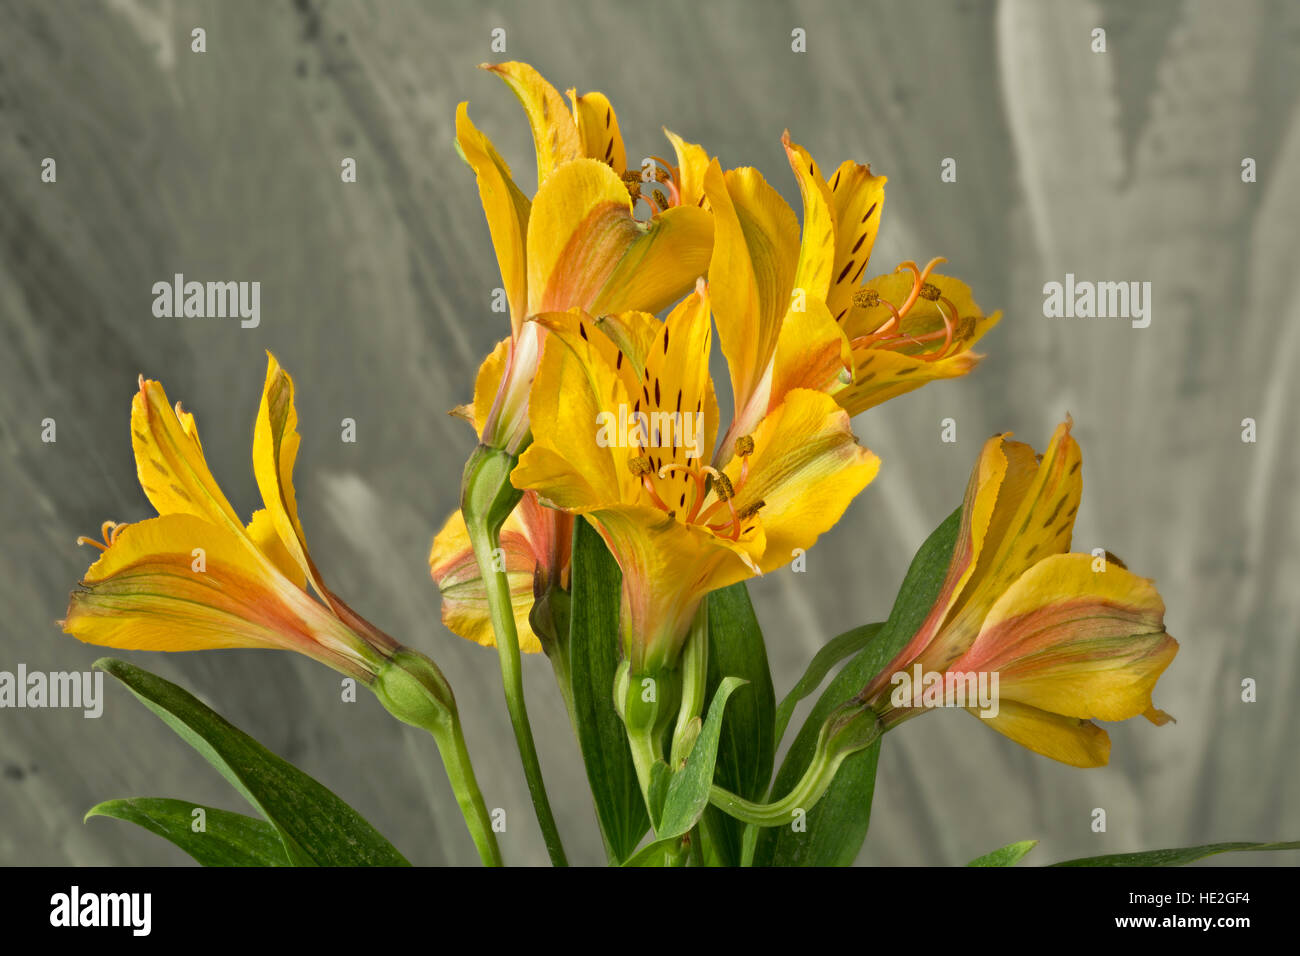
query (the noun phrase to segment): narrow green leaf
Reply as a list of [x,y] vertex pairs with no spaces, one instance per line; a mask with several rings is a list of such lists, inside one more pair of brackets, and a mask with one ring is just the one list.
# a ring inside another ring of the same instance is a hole
[[665,798],[660,826],[656,828],[656,835],[660,841],[685,834],[696,824],[708,803],[709,791],[713,781],[718,744],[727,700],[737,688],[747,683],[741,678],[730,676],[722,680],[713,698],[698,738],[686,761],[685,766],[673,774]]
[[199,753],[277,829],[289,858],[295,865],[368,866],[410,865],[368,822],[326,787],[274,754],[178,686],[121,660],[102,658],[94,665],[117,679]]
[[[277,830],[267,822],[241,814],[170,798],[127,798],[102,802],[88,811],[85,818],[100,816],[131,822],[169,841],[204,866],[289,866],[290,862]],[[203,810],[201,817],[195,817],[195,810]]]
[[[958,508],[930,535],[915,556],[901,585],[891,615],[827,687],[798,733],[774,782],[772,794],[778,798],[788,793],[804,773],[812,757],[820,727],[834,709],[857,694],[905,646],[925,618],[938,594],[956,542],[961,515]],[[753,864],[761,866],[848,866],[856,859],[868,831],[880,741],[844,761],[824,797],[799,822],[801,830],[789,825],[762,829],[758,837]]]
[[1089,857],[1059,862],[1050,865],[1060,867],[1150,867],[1181,866],[1209,856],[1229,852],[1291,850],[1300,849],[1300,841],[1287,842],[1258,843],[1246,842],[1230,842],[1189,847]]
[[[728,703],[719,740],[714,780],[719,785],[747,799],[762,800],[773,774],[776,739],[773,734],[775,697],[762,634],[744,582],[710,594],[707,699],[713,699],[723,678],[730,675],[745,679],[749,684]],[[740,864],[744,824],[711,806],[705,810],[707,848],[718,855],[717,863],[730,867]]]
[[576,729],[599,822],[609,852],[618,863],[631,855],[650,825],[622,722],[613,705],[613,685],[619,661],[618,624],[622,574],[597,532],[584,520],[575,521],[571,568],[572,591],[569,652]]
[[804,674],[777,708],[775,719],[775,739],[780,742],[798,703],[819,687],[828,674],[837,664],[862,650],[876,634],[882,623],[877,623],[857,627],[834,638],[817,652]]
[[967,867],[1008,867],[1014,865],[1028,854],[1037,844],[1038,840],[1027,840],[1009,844],[968,862]]

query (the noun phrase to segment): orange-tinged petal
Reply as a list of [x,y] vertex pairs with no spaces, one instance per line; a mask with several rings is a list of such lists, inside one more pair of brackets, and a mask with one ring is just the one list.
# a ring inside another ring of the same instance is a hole
[[297,651],[343,671],[363,677],[370,673],[362,643],[325,608],[292,582],[283,578],[251,547],[246,537],[188,514],[171,514],[122,527],[107,551],[86,572],[81,591],[73,592],[63,629],[84,642],[124,649],[181,651],[239,647],[277,648]]
[[475,173],[480,196],[497,259],[510,312],[513,331],[516,335],[526,314],[527,300],[527,278],[525,242],[531,202],[516,186],[509,168],[486,136],[477,130],[468,117],[468,104],[462,102],[457,109],[456,122],[457,140],[461,153]]
[[765,418],[753,435],[754,447],[743,482],[740,477],[747,460],[735,457],[725,470],[737,492],[734,503],[739,514],[759,506],[758,516],[766,538],[766,549],[760,562],[764,574],[791,561],[797,548],[805,550],[838,521],[855,496],[871,482],[879,470],[879,458],[858,444],[851,431],[848,416],[826,394],[799,388],[788,394],[785,401]]
[[[431,573],[442,594],[442,620],[446,627],[458,635],[484,646],[496,645],[485,588],[462,514],[456,510],[435,537],[429,559]],[[520,648],[525,654],[542,651],[541,643],[531,628],[528,617],[534,601],[534,575],[538,560],[529,540],[522,532],[518,509],[506,521],[501,530],[502,571],[507,577]]]
[[531,66],[521,62],[508,62],[499,64],[481,64],[481,67],[497,74],[503,78],[523,105],[532,133],[536,150],[539,188],[557,167],[583,155],[582,144],[577,127],[559,92]]
[[617,117],[608,98],[600,92],[591,92],[578,96],[573,88],[566,92],[572,104],[574,117],[585,156],[610,165],[617,174],[623,174],[627,167],[625,146],[620,131]]
[[800,247],[799,227],[794,212],[755,169],[742,168],[723,173],[715,160],[705,176],[705,191],[713,213],[715,236],[709,271],[710,292],[721,345],[728,362],[737,412],[746,408],[764,384],[777,343],[782,320],[790,306]]
[[837,321],[842,321],[868,262],[880,223],[887,177],[873,175],[869,165],[845,161],[837,170],[830,183],[833,211],[836,227],[834,265],[831,286],[827,295],[827,306]]
[[809,298],[805,312],[788,312],[781,326],[774,361],[767,410],[784,401],[787,393],[796,388],[804,388],[833,393],[841,386],[843,376],[851,374],[853,366],[852,354],[848,341],[823,301]]
[[969,711],[992,729],[1021,745],[1042,755],[1072,766],[1086,768],[1105,766],[1109,760],[1110,742],[1107,732],[1091,722],[1044,711],[1031,706],[1007,700],[1000,702],[997,715],[992,717],[979,717],[978,709]]
[[1094,558],[1087,554],[1061,554],[1047,557],[1030,568],[994,603],[973,646],[951,666],[954,671],[999,673],[999,696],[1070,717],[1119,721],[1143,714],[1152,708],[1151,694],[1157,680],[1177,652],[1178,643],[1163,630],[1164,605],[1153,583],[1111,562],[1104,572],[1093,571]]
[[665,128],[664,132],[674,148],[677,160],[677,179],[681,205],[699,207],[705,203],[704,178],[710,163],[708,153],[699,145],[687,142],[674,133]]
[[172,408],[161,383],[140,378],[140,389],[133,399],[131,418],[132,443],[141,487],[159,514],[188,514],[233,528],[243,528],[242,524],[208,468],[192,414]]
[[656,215],[647,223],[636,223],[641,234],[628,246],[588,309],[596,314],[634,310],[656,313],[678,300],[708,271],[713,239],[713,219],[707,211],[693,206],[676,206]]
[[733,543],[695,525],[688,525],[656,508],[637,505],[621,505],[596,511],[587,516],[617,560],[623,575],[620,627],[624,656],[631,661],[634,672],[671,663],[679,650],[700,600],[709,592],[746,579],[754,574],[754,556],[765,549],[760,527]]
[[[708,296],[702,281],[696,291],[682,300],[662,324],[646,356],[639,397],[634,395],[633,411],[645,411],[650,417],[650,447],[642,450],[652,458],[656,471],[670,465],[697,467],[708,460],[716,437],[716,419],[710,421],[706,414],[706,402],[710,385],[709,362],[712,334]],[[674,488],[691,480],[684,472],[674,472],[659,484]]]

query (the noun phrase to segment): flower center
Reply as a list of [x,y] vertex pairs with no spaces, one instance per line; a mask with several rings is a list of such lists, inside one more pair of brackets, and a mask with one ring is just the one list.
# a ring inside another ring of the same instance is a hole
[[741,462],[740,472],[734,484],[726,474],[707,464],[698,466],[674,462],[662,465],[657,471],[650,456],[639,453],[628,460],[629,471],[639,478],[653,505],[675,520],[679,520],[678,509],[670,507],[661,496],[656,480],[665,481],[676,472],[686,476],[688,489],[691,493],[688,510],[686,490],[681,492],[678,506],[686,512],[680,518],[685,524],[698,526],[734,541],[745,531],[744,522],[758,513],[765,503],[760,500],[737,510],[734,500],[746,483],[749,473],[748,460],[754,449],[753,437],[746,435],[735,440],[735,451]]
[[[884,299],[873,289],[861,289],[853,295],[853,305],[866,308],[885,306],[891,315],[871,333],[854,338],[850,344],[855,347],[889,350],[897,350],[910,346],[920,347],[921,351],[912,356],[925,361],[936,361],[946,357],[954,342],[954,333],[960,331],[964,333],[955,304],[945,297],[937,286],[927,281],[932,270],[947,259],[939,257],[933,259],[922,269],[913,261],[905,261],[898,266],[895,272],[911,271],[913,275],[913,287],[903,303],[899,307]],[[919,336],[903,332],[903,323],[920,298],[934,303],[945,327]],[[943,343],[936,349],[931,346],[940,339]]]
[[647,157],[640,170],[629,170],[623,174],[622,179],[634,204],[635,217],[647,222],[668,209],[681,204],[681,192],[673,166],[660,156]]

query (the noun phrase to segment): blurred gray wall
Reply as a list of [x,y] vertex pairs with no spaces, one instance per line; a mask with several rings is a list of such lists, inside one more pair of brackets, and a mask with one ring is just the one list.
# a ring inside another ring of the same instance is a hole
[[[437,657],[456,688],[489,804],[508,810],[504,852],[512,863],[545,862],[502,706],[494,655],[443,630],[425,561],[432,535],[453,505],[471,433],[443,412],[468,397],[476,364],[505,330],[488,306],[497,271],[472,179],[452,148],[454,108],[461,99],[528,184],[532,149],[514,97],[477,62],[524,58],[556,83],[610,94],[633,156],[664,151],[661,124],[704,144],[728,165],[755,164],[798,207],[779,137],[785,127],[824,164],[864,159],[891,179],[874,272],[940,254],[1005,321],[982,343],[988,359],[969,379],[930,386],[858,418],[855,431],[885,461],[881,476],[810,555],[807,574],[776,573],[752,586],[781,695],[825,639],[885,614],[914,548],[957,502],[982,439],[1007,428],[1039,447],[1068,410],[1087,459],[1075,550],[1105,547],[1159,582],[1181,652],[1156,692],[1177,725],[1115,725],[1111,766],[1085,773],[1038,758],[954,712],[911,723],[885,744],[865,864],[958,863],[1014,839],[1041,838],[1034,860],[1216,841],[1300,837],[1297,743],[1300,498],[1296,436],[1300,319],[1294,287],[1300,229],[1300,7],[1293,3],[1123,2],[530,3],[226,2],[0,2],[0,603],[0,669],[83,670],[101,653],[58,632],[68,592],[95,554],[72,543],[107,519],[138,520],[152,513],[135,480],[127,423],[137,373],[156,377],[197,416],[210,463],[237,508],[255,507],[249,440],[269,347],[297,379],[303,441],[297,471],[302,517],[316,560],[335,589],[385,629]],[[371,698],[343,705],[334,673],[283,653],[230,652],[130,657],[190,689],[359,808],[417,864],[475,861],[430,739],[392,721]],[[111,687],[101,720],[66,711],[0,710],[0,863],[148,864],[187,860],[164,842],[122,823],[80,818],[95,801],[125,795],[173,796],[243,810],[222,779],[120,688]],[[545,771],[572,859],[603,860],[576,747],[544,659],[525,672]],[[151,285],[173,275],[262,282],[262,323],[153,318]],[[1151,281],[1153,323],[1044,318],[1041,286],[1071,272],[1081,279]],[[340,183],[340,160],[357,159],[358,183]],[[507,56],[489,50],[492,28],[507,29]],[[1258,703],[1240,702],[1242,678],[1258,680]],[[1090,832],[1092,808],[1108,810],[1108,833]],[[42,158],[57,159],[57,184],[40,182]],[[939,441],[943,418],[958,420],[958,442]],[[356,419],[358,442],[339,441],[342,418]],[[192,28],[207,30],[207,53],[190,52]],[[807,30],[807,54],[790,52],[793,28]],[[1242,183],[1242,158],[1257,160],[1258,182]],[[939,181],[945,157],[957,159],[957,182]],[[1245,417],[1258,421],[1258,442],[1240,441]],[[57,443],[40,441],[45,417],[57,420]],[[1091,52],[1093,28],[1106,29],[1107,52]]]

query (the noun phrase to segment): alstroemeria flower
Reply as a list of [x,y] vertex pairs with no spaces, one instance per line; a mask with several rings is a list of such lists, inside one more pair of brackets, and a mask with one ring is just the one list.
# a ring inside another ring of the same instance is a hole
[[749,434],[739,436],[731,463],[722,471],[707,465],[718,431],[718,412],[708,368],[711,338],[709,298],[702,283],[661,322],[649,314],[631,312],[594,319],[578,310],[537,317],[552,331],[531,394],[534,439],[511,476],[516,487],[537,492],[544,504],[586,517],[601,534],[623,572],[621,630],[624,655],[636,673],[673,665],[701,599],[713,590],[784,565],[837,521],[855,495],[873,479],[880,462],[852,436],[847,415],[825,394],[797,388]]
[[1152,689],[1179,647],[1163,626],[1164,605],[1152,581],[1134,575],[1112,556],[1103,563],[1091,554],[1068,553],[1074,519],[1081,499],[1081,453],[1067,422],[1058,427],[1041,461],[1030,446],[997,435],[986,443],[968,484],[955,551],[938,599],[914,638],[859,696],[872,703],[887,727],[923,711],[890,702],[891,681],[901,673],[970,675],[998,674],[997,714],[983,718],[992,728],[1036,752],[1077,767],[1102,766],[1109,760],[1109,736],[1092,720],[1119,721],[1141,715],[1160,725],[1170,718],[1151,704]]
[[[544,650],[542,640],[532,627],[530,616],[534,603],[550,586],[568,591],[573,523],[573,516],[540,505],[536,493],[527,491],[500,531],[501,571],[507,575],[520,650],[529,654]],[[442,593],[442,621],[454,633],[485,646],[495,646],[496,640],[490,617],[486,592],[462,514],[455,511],[435,538],[429,558],[431,573]]]
[[734,434],[741,434],[794,388],[812,388],[830,393],[852,415],[936,378],[965,374],[978,360],[968,349],[999,317],[985,317],[973,303],[968,287],[954,279],[930,274],[936,261],[924,271],[907,262],[898,268],[910,275],[893,274],[860,287],[879,227],[886,179],[862,164],[844,161],[828,183],[806,150],[791,141],[787,131],[782,140],[804,204],[802,228],[791,209],[754,169],[708,170],[704,189],[715,218],[715,239],[709,274],[722,345],[730,363],[735,407]]
[[[79,591],[72,593],[63,629],[83,642],[122,649],[180,651],[226,648],[270,648],[296,651],[369,684],[398,644],[356,614],[325,586],[305,547],[291,476],[299,442],[292,381],[268,352],[268,372],[254,431],[253,468],[264,505],[245,526],[221,491],[204,458],[193,416],[170,404],[160,383],[142,378],[131,408],[131,435],[140,484],[159,516],[130,524],[104,523],[104,542],[81,538],[104,552],[86,572]],[[308,581],[322,600],[317,600],[305,589]]]
[[[485,67],[501,76],[518,96],[532,129],[537,154],[538,188],[532,200],[516,185],[509,168],[485,135],[472,125],[465,102],[457,111],[457,144],[476,176],[511,315],[511,337],[501,341],[478,370],[472,404],[457,410],[486,444],[515,451],[529,434],[528,395],[546,332],[544,325],[524,321],[531,314],[575,307],[595,311],[662,310],[685,294],[707,267],[712,240],[712,219],[702,208],[702,178],[708,159],[703,149],[668,133],[678,159],[676,166],[654,156],[649,183],[627,170],[626,152],[614,110],[603,93],[570,94],[571,112],[555,89],[528,64],[508,63]],[[502,532],[522,651],[543,649],[526,620],[537,589],[551,584],[567,588],[570,516],[537,507],[535,495],[522,501]],[[483,644],[494,644],[480,577],[476,572],[460,512],[450,517],[435,540],[430,557],[431,571],[444,595],[443,621],[455,633]]]
[[[707,267],[712,241],[712,218],[693,199],[704,158],[703,150],[669,135],[678,154],[677,166],[658,159],[646,184],[638,172],[626,172],[626,152],[613,108],[601,93],[571,94],[572,112],[555,89],[528,64],[513,62],[483,66],[502,77],[520,99],[532,130],[537,154],[538,188],[531,199],[516,185],[509,168],[490,142],[470,121],[466,102],[457,111],[457,144],[476,176],[510,310],[512,334],[503,354],[494,353],[481,373],[495,380],[494,400],[480,436],[483,443],[515,452],[527,437],[527,395],[542,346],[539,327],[524,322],[529,315],[578,307],[596,314],[629,310],[660,311],[683,296]],[[649,210],[649,218],[637,218],[638,209]]]

